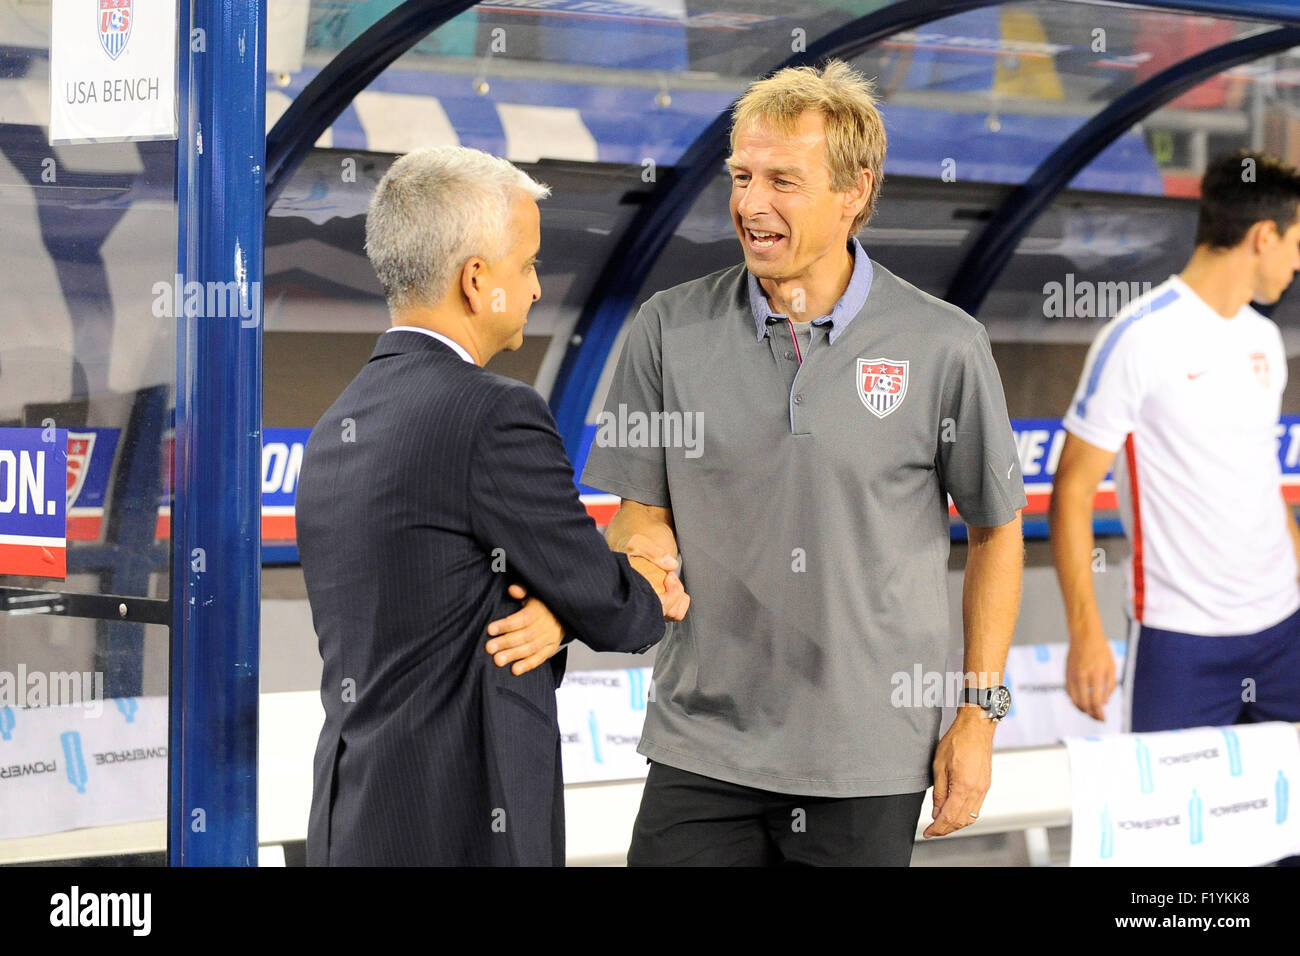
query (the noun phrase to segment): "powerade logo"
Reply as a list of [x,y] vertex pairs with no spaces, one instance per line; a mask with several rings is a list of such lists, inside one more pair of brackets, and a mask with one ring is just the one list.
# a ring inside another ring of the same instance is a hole
[[60,737],[64,755],[67,779],[77,790],[80,795],[85,793],[88,780],[87,770],[82,751],[81,735],[77,731],[64,732]]
[[0,740],[7,741],[12,740],[12,736],[15,723],[14,710],[8,706],[4,706],[0,708]]
[[627,672],[630,691],[630,708],[635,711],[640,710],[645,710],[647,706],[647,699],[645,687],[645,678],[644,671],[637,669],[628,669]]
[[1140,792],[1144,794],[1152,793],[1154,788],[1149,750],[1139,736],[1136,742],[1136,755],[1138,770]]
[[36,774],[50,773],[57,771],[57,761],[53,760],[35,760],[37,761],[24,764],[14,764],[6,766],[0,766],[0,780],[8,780]]
[[1242,772],[1241,750],[1238,735],[1230,729],[1222,729],[1222,733],[1225,739],[1225,747],[1228,757],[1230,776],[1240,776]]
[[119,698],[115,700],[117,708],[124,718],[126,723],[133,723],[135,715],[138,710],[138,705],[135,698]]
[[1215,747],[1205,748],[1206,749],[1159,757],[1159,764],[1169,766],[1189,763],[1200,760],[1218,759],[1220,755],[1219,749]]
[[1209,811],[1211,816],[1216,817],[1235,814],[1255,810],[1267,809],[1270,802],[1266,797],[1253,800],[1241,801],[1231,804],[1213,807]]
[[1182,824],[1181,815],[1174,814],[1163,817],[1156,817],[1140,820],[1122,820],[1118,822],[1118,827],[1123,830],[1147,830],[1156,828],[1178,826]]
[[593,752],[593,758],[596,763],[602,763],[604,762],[601,754],[599,728],[596,716],[594,710],[589,710],[588,719],[588,727],[590,735]]
[[601,686],[613,688],[619,687],[620,683],[617,677],[594,674],[575,674],[564,677],[564,685],[591,686]]
[[98,752],[91,754],[96,765],[116,764],[149,759],[166,759],[168,752],[165,746],[147,748],[139,747],[129,750]]

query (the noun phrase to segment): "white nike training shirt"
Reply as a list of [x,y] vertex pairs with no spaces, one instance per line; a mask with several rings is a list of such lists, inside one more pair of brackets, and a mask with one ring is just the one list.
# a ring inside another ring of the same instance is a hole
[[1063,427],[1087,443],[1116,453],[1114,476],[1122,521],[1133,551],[1126,568],[1130,616],[1146,626],[1198,635],[1246,635],[1271,627],[1300,608],[1296,557],[1284,520],[1276,442],[1281,398],[1287,379],[1286,358],[1278,327],[1247,304],[1231,319],[1220,316],[1177,276],[1172,276],[1107,322],[1091,347]]

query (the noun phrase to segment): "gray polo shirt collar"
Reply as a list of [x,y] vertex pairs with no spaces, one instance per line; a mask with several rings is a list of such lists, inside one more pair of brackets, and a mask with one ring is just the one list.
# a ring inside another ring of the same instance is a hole
[[[864,249],[856,237],[850,237],[850,246],[854,255],[854,267],[848,286],[829,314],[812,320],[814,326],[830,325],[828,340],[832,345],[841,333],[849,326],[864,304],[870,289],[873,272],[871,263]],[[768,333],[767,327],[769,322],[788,318],[773,313],[757,279],[752,272],[747,272],[749,302],[756,326],[757,338],[761,341]]]

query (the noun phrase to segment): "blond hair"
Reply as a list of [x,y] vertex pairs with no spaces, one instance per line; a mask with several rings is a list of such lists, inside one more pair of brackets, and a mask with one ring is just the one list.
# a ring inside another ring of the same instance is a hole
[[868,200],[850,227],[850,235],[856,234],[872,216],[880,190],[886,147],[886,133],[877,105],[873,82],[841,60],[830,60],[821,72],[813,66],[789,67],[751,85],[735,106],[729,142],[734,153],[737,130],[755,124],[765,126],[787,135],[795,134],[799,117],[807,110],[820,111],[825,122],[826,158],[832,191],[845,192],[857,186],[863,167],[870,170],[872,183]]

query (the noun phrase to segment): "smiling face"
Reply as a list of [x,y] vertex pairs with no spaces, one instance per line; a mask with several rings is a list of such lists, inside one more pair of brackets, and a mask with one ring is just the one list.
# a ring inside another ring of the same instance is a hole
[[808,275],[819,261],[842,252],[847,241],[850,225],[870,194],[870,171],[863,170],[865,185],[846,193],[833,192],[827,159],[824,117],[816,110],[802,112],[791,136],[758,122],[737,130],[732,155],[726,160],[732,179],[729,208],[749,269],[756,277],[785,280]]

